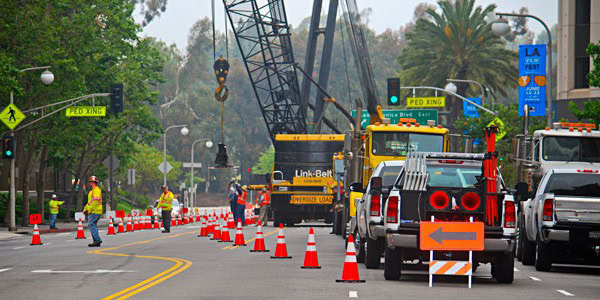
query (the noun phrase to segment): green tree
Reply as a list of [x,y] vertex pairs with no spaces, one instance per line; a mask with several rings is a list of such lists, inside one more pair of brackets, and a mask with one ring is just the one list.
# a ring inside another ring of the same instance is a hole
[[[506,49],[503,40],[492,33],[491,24],[486,21],[486,17],[494,11],[496,5],[490,5],[484,8],[480,6],[475,7],[475,0],[454,1],[440,0],[438,4],[441,13],[431,8],[427,9],[426,13],[429,18],[421,18],[417,20],[413,30],[407,34],[408,45],[401,53],[398,59],[401,67],[400,75],[403,85],[421,85],[443,87],[447,83],[446,79],[450,78],[475,80],[491,88],[498,93],[506,95],[506,88],[515,84],[517,71],[516,65],[517,59],[516,53]],[[462,113],[462,100],[456,99],[447,104],[448,108],[452,108],[452,119],[456,120]],[[466,83],[457,83],[457,94],[467,96],[470,86]]]
[[274,158],[275,154],[273,145],[269,147],[263,152],[261,154],[258,161],[252,168],[252,173],[255,174],[269,174],[273,171],[274,163]]

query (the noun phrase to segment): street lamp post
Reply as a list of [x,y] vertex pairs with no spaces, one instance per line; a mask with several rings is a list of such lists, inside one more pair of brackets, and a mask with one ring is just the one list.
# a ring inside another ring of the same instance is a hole
[[189,132],[188,128],[187,130],[187,125],[174,125],[166,128],[163,134],[163,181],[163,185],[167,186],[167,168],[166,147],[166,134],[169,129],[176,128],[182,128],[180,133],[184,136],[186,136]]
[[500,18],[492,22],[492,30],[495,35],[499,36],[503,36],[509,32],[510,32],[510,27],[507,21],[501,17],[503,16],[522,17],[531,18],[536,20],[542,24],[546,31],[548,40],[547,44],[547,52],[548,56],[547,71],[548,74],[547,79],[549,90],[546,95],[547,99],[546,107],[547,127],[551,127],[552,123],[552,91],[553,93],[552,84],[552,77],[553,79],[552,68],[553,58],[552,51],[552,37],[551,32],[547,25],[539,18],[535,16],[527,14],[501,13],[496,13]]
[[485,90],[482,84],[474,80],[460,79],[448,79],[446,80],[450,83],[446,86],[447,88],[449,84],[453,84],[454,86],[454,82],[472,83],[478,85],[481,91],[481,94],[482,104],[485,102],[483,102],[485,95]]
[[205,146],[210,149],[213,145],[212,141],[210,141],[210,139],[203,138],[195,141],[193,143],[191,147],[191,167],[190,188],[190,198],[192,201],[193,207],[195,207],[195,191],[196,193],[194,186],[194,147],[196,143],[202,141],[206,141]]
[[[16,171],[15,160],[17,158],[12,158],[10,164],[10,189],[9,208],[10,222],[9,227],[9,231],[16,231],[16,198],[15,175]],[[54,79],[54,75],[49,71],[47,69],[51,68],[51,66],[43,66],[41,67],[35,67],[27,68],[20,70],[20,74],[27,71],[41,70],[45,70],[41,75],[40,78],[43,83],[47,85],[51,84]],[[13,92],[11,89],[10,96],[10,105],[14,104],[14,99]],[[12,129],[9,133],[11,137],[14,137],[14,132]]]

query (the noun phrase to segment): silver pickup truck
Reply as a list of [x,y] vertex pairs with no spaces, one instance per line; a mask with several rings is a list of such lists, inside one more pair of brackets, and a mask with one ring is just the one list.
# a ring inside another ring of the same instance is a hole
[[537,271],[550,271],[553,262],[562,262],[596,264],[600,264],[600,169],[551,169],[543,176],[537,189],[529,199],[523,203],[520,221],[519,240],[522,251],[522,264],[527,265],[534,265]]

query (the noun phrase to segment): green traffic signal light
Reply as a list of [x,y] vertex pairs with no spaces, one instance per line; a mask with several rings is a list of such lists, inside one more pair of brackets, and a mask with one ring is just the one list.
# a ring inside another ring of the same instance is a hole
[[390,102],[394,104],[398,102],[398,98],[397,96],[393,96],[390,98]]
[[8,150],[6,152],[6,156],[11,156],[12,155],[12,151]]

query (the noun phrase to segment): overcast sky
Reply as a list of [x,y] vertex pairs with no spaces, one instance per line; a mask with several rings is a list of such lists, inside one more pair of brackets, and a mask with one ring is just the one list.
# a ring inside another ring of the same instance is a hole
[[[159,17],[151,22],[144,30],[144,35],[156,37],[168,44],[174,43],[181,49],[186,48],[188,32],[194,22],[202,18],[211,16],[211,0],[169,0],[166,11]],[[372,14],[368,24],[379,33],[384,31],[388,28],[397,29],[412,20],[414,9],[421,2],[436,4],[437,0],[356,0],[360,10],[367,8],[372,8]],[[524,6],[528,8],[530,13],[539,17],[551,26],[557,23],[557,0],[477,0],[476,5],[486,6],[490,4],[497,4],[497,12],[508,12],[515,11]],[[312,6],[312,0],[286,0],[285,2],[288,19],[293,26],[297,26],[302,20],[311,14]],[[224,31],[224,14],[222,0],[216,0],[216,22],[217,30]],[[528,24],[530,29],[538,34],[544,29],[535,20],[530,20]],[[328,0],[324,0],[323,15],[327,13]],[[141,19],[139,12],[135,14],[137,21]]]

